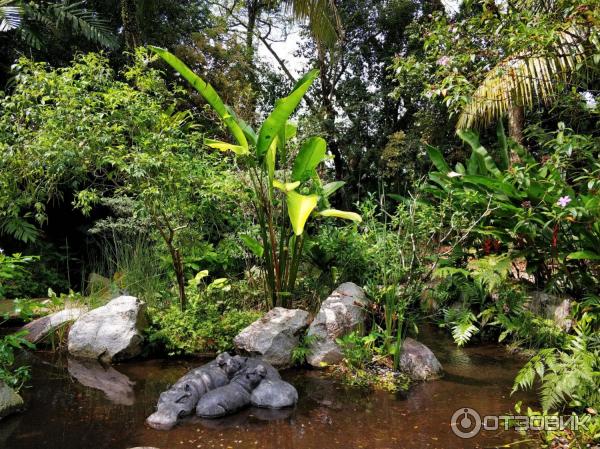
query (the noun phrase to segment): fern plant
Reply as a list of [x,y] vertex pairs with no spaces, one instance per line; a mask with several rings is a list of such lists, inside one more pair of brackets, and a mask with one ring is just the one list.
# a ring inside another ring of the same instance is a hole
[[479,332],[479,328],[476,326],[477,318],[471,310],[467,308],[450,308],[444,310],[444,317],[445,325],[451,328],[452,335],[454,340],[459,347],[464,345],[469,342],[474,335]]
[[541,384],[540,393],[540,401],[544,411],[563,409],[567,407],[579,409],[590,408],[596,410],[600,407],[600,337],[591,324],[593,318],[585,313],[575,328],[575,335],[570,336],[565,349],[553,348],[540,349],[537,354],[531,358],[516,376],[512,392],[531,389],[537,378]]

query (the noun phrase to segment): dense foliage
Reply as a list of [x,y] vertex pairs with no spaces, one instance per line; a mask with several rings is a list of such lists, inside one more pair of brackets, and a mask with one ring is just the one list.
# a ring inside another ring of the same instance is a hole
[[[577,414],[587,425],[578,433],[541,433],[545,445],[566,437],[571,447],[585,447],[600,438],[599,408],[600,334],[600,146],[599,123],[600,6],[597,0],[516,1],[468,0],[455,4],[419,0],[319,2],[293,1],[272,2],[136,1],[31,2],[0,0],[0,247],[0,299],[47,296],[58,305],[75,298],[95,306],[124,291],[147,301],[151,350],[173,354],[202,354],[231,349],[233,336],[271,307],[301,307],[316,313],[322,300],[341,282],[353,281],[364,287],[371,301],[366,328],[338,339],[345,360],[334,371],[353,385],[399,390],[407,387],[406,378],[397,372],[404,338],[417,335],[425,321],[447,329],[458,346],[494,340],[530,356],[515,380],[514,390],[539,388],[539,413]],[[27,381],[28,369],[18,367],[14,354],[28,346],[20,333],[0,339],[0,379],[17,388]],[[300,36],[294,60],[277,49],[290,36]],[[304,337],[293,356],[297,364],[305,361],[311,337]]]

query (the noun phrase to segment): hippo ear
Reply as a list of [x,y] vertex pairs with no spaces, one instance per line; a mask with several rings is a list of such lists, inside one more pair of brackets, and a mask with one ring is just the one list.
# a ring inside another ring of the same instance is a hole
[[227,361],[232,357],[226,352],[219,354],[216,359],[217,363],[218,366],[221,367],[225,366],[227,363]]

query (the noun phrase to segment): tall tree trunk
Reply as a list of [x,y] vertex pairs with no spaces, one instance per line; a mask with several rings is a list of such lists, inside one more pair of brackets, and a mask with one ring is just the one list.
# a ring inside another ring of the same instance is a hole
[[136,0],[121,0],[121,16],[126,47],[129,50],[133,50],[141,44],[140,33],[137,18],[137,9]]
[[260,0],[248,0],[246,6],[248,19],[247,23],[246,36],[246,49],[248,60],[251,61],[253,60],[254,52],[254,33],[256,28],[256,24],[258,17],[260,13]]
[[[525,115],[523,106],[511,106],[508,111],[508,120],[509,136],[516,142],[520,145],[523,145],[524,137],[523,138],[524,120]],[[517,153],[512,150],[510,156],[510,161],[511,165],[516,162],[519,162],[519,157]]]
[[333,102],[333,86],[331,81],[328,76],[329,71],[326,56],[326,51],[319,46],[318,51],[319,56],[318,58],[320,74],[321,92],[321,105],[325,114],[325,118],[323,122],[324,129],[327,136],[328,148],[334,157],[334,164],[336,181],[343,179],[344,163],[336,136],[335,122],[336,114],[335,108]]
[[[254,34],[256,30],[257,21],[260,16],[262,7],[261,0],[247,0],[247,12],[248,18],[246,32],[246,58],[248,69],[248,80],[254,92],[258,91],[256,71],[254,61],[255,52],[254,43]],[[252,113],[252,117],[250,121],[252,125],[256,124],[256,114],[255,112],[257,103],[256,98],[254,94],[249,105]]]

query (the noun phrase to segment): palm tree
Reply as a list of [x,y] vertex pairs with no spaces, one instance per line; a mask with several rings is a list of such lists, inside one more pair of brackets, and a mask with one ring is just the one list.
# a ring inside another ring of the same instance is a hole
[[[537,104],[549,104],[560,87],[571,80],[581,69],[585,63],[598,64],[596,55],[600,48],[599,31],[592,26],[586,28],[578,24],[564,27],[565,31],[557,32],[554,42],[548,49],[540,51],[532,50],[507,57],[488,72],[483,81],[476,89],[470,101],[460,114],[457,124],[457,130],[488,126],[508,115],[509,135],[520,144],[523,139],[524,113],[526,108],[530,108]],[[540,10],[554,7],[554,2],[541,2],[537,0],[537,6]],[[530,6],[535,0],[524,1]]]
[[330,46],[336,43],[343,35],[343,30],[340,17],[336,5],[335,0],[284,0],[284,5],[287,11],[291,14],[293,18],[299,21],[308,21],[311,33],[317,42]]
[[12,0],[0,0],[0,32],[4,32],[12,30],[17,28],[21,25],[23,12],[23,9]]
[[94,12],[86,8],[83,1],[76,2],[43,0],[38,2],[25,2],[21,0],[0,0],[0,32],[17,31],[22,39],[31,47],[35,49],[41,49],[50,35],[60,33],[60,29],[65,26],[72,32],[106,48],[116,48],[117,40],[105,21]]

